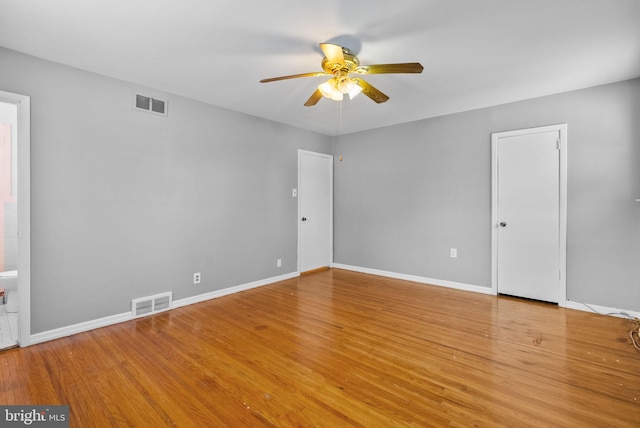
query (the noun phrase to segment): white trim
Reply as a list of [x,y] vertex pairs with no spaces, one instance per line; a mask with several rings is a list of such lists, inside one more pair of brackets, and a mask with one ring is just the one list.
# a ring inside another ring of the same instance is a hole
[[[385,271],[355,266],[346,265],[335,263],[334,268],[387,277],[431,285],[457,289],[459,290],[475,292],[485,294],[494,294],[490,288],[480,286],[422,277]],[[607,316],[611,316],[629,319],[634,318],[640,319],[640,312],[630,310],[600,306],[598,305],[575,302],[571,301],[566,301],[564,307],[573,310],[578,310]]]
[[[51,330],[35,334],[30,336],[30,344],[33,345],[56,339],[65,337],[95,329],[133,320],[132,312],[126,312]],[[492,294],[491,290],[485,287],[398,273],[335,263],[335,268],[414,282],[424,284],[449,288],[485,294]],[[298,271],[287,274],[211,292],[173,301],[171,309],[198,303],[236,293],[298,277],[301,275]],[[640,312],[618,309],[567,301],[566,308],[626,318],[632,317],[640,318]]]
[[560,135],[559,149],[560,151],[559,156],[560,170],[559,183],[560,187],[559,192],[559,207],[560,211],[559,216],[559,247],[559,258],[561,281],[561,292],[560,299],[558,303],[559,307],[566,307],[567,301],[567,265],[566,261],[567,249],[567,232],[568,218],[567,214],[568,198],[568,178],[568,163],[567,159],[568,151],[568,128],[567,124],[560,124],[555,126],[558,130]]
[[618,317],[623,318],[635,318],[640,319],[640,312],[622,309],[607,307],[596,305],[577,302],[570,301],[566,301],[565,307],[568,309],[578,310],[592,313],[596,313],[602,315]]
[[386,277],[414,282],[425,284],[473,292],[484,294],[492,294],[492,290],[487,287],[456,282],[411,275],[361,267],[335,263],[334,266],[335,268]]
[[561,308],[567,306],[566,279],[567,225],[567,153],[568,143],[567,124],[553,125],[502,132],[491,133],[492,147],[492,182],[491,205],[491,292],[496,296],[498,292],[497,277],[497,258],[498,250],[497,246],[498,212],[498,154],[497,145],[500,138],[536,133],[558,131],[560,136],[559,181],[559,223],[559,242],[560,294],[558,304]]
[[0,101],[16,105],[18,118],[18,183],[17,187],[18,205],[18,273],[17,283],[18,303],[18,342],[21,347],[30,346],[31,320],[31,256],[30,185],[30,97],[23,95],[0,91]]
[[329,227],[330,231],[329,235],[330,254],[329,267],[333,267],[334,256],[333,247],[333,232],[334,228],[333,209],[333,200],[334,170],[334,160],[333,155],[322,153],[298,149],[298,167],[297,190],[297,217],[296,221],[297,227],[297,269],[299,273],[301,270],[301,235],[300,230],[301,224],[300,220],[301,216],[301,200],[300,196],[301,188],[300,184],[301,172],[301,155],[315,156],[328,159],[330,163],[330,167],[329,178],[330,182],[329,195]]
[[[36,344],[64,337],[127,321],[134,319],[132,312],[127,312],[80,323],[51,330],[35,334],[30,336],[30,344]],[[171,309],[189,305],[262,286],[294,278],[299,276],[299,272],[293,272],[288,274],[257,281],[216,291],[178,300],[172,302]],[[135,319],[141,319],[141,317]]]
[[111,325],[131,320],[132,316],[131,312],[123,313],[85,322],[75,324],[31,335],[31,345],[69,336],[76,334]]
[[244,284],[194,296],[173,301],[172,309],[189,305],[225,296],[231,294],[259,287],[301,276],[298,272],[292,272],[292,273]]

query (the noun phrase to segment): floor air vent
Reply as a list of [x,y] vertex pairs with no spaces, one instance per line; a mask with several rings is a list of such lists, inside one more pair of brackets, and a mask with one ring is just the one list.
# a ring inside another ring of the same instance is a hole
[[140,94],[134,94],[134,106],[136,109],[160,115],[167,116],[167,101],[159,99]]
[[132,309],[131,310],[133,318],[141,317],[147,315],[163,311],[171,308],[172,298],[172,293],[168,292],[152,296],[131,300]]

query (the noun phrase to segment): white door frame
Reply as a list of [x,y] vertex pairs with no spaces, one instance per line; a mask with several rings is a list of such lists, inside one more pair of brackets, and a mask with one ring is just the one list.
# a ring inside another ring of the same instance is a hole
[[30,226],[30,97],[12,93],[0,91],[0,101],[17,106],[18,126],[18,138],[17,142],[18,156],[18,181],[17,185],[18,205],[18,276],[17,280],[18,306],[18,342],[21,347],[29,346],[31,342],[31,303],[31,299]]
[[297,234],[298,238],[297,253],[297,270],[299,274],[301,271],[301,242],[302,238],[301,231],[301,200],[300,196],[301,172],[301,156],[304,155],[316,156],[329,159],[330,163],[330,167],[329,178],[330,182],[329,197],[329,234],[330,254],[329,267],[333,267],[333,179],[333,156],[328,154],[298,149],[298,193],[297,216]]
[[567,226],[567,124],[559,124],[532,128],[495,133],[491,133],[492,145],[492,179],[491,244],[491,290],[494,295],[498,295],[498,250],[497,246],[498,224],[498,143],[500,138],[517,136],[535,133],[558,131],[560,136],[559,145],[560,152],[559,165],[560,170],[559,179],[559,247],[560,286],[561,290],[558,306],[565,307],[567,302],[566,283],[566,248]]

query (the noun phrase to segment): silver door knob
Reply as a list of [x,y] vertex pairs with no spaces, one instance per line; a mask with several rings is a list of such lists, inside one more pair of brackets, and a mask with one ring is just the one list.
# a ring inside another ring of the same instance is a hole
[[505,222],[500,222],[499,225],[501,227],[506,227],[507,225],[507,223]]

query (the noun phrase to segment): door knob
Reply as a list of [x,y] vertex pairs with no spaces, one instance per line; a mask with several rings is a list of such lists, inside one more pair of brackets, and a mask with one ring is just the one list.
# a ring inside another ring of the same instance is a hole
[[505,222],[500,222],[499,225],[501,227],[506,227],[507,223]]
[[306,217],[302,217],[301,221],[302,220],[303,221],[307,221],[307,218]]

